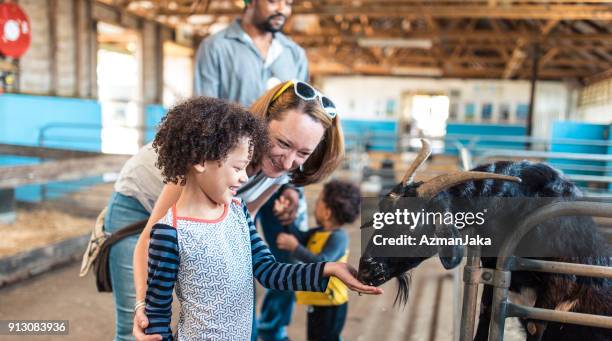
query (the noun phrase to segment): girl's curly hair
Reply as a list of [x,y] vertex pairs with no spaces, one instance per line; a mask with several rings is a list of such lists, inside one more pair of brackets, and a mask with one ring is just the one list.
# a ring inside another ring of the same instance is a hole
[[361,194],[359,187],[353,183],[337,180],[332,180],[323,187],[322,199],[326,206],[331,210],[332,218],[336,223],[341,225],[353,223],[357,218],[360,212]]
[[176,184],[185,185],[189,167],[208,161],[224,161],[231,150],[236,147],[241,138],[249,138],[249,153],[252,161],[257,162],[268,146],[267,125],[242,107],[236,104],[221,99],[205,97],[195,97],[174,106],[162,119],[157,133],[153,142],[153,147],[158,155],[156,166],[161,169],[165,184],[171,182]]

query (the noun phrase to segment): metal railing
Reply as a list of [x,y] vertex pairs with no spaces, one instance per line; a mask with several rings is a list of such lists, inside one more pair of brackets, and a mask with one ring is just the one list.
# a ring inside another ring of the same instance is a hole
[[508,146],[527,147],[531,150],[550,150],[552,145],[590,146],[607,147],[612,146],[612,141],[608,140],[575,139],[573,138],[554,138],[550,139],[530,136],[500,135],[483,135],[461,134],[447,134],[443,139],[456,145],[467,148],[471,150],[477,147],[478,143],[486,144],[503,143],[508,143]]
[[[101,134],[103,129],[110,128],[119,128],[132,129],[136,131],[140,134],[144,134],[149,131],[155,130],[156,127],[118,125],[108,126],[104,126],[97,124],[80,123],[60,122],[54,122],[45,125],[40,128],[38,134],[38,146],[43,147],[48,146],[49,141],[56,142],[64,142],[89,144],[87,143],[95,144],[96,147],[101,146]],[[91,137],[92,133],[82,134],[84,132],[90,132],[93,131],[98,131],[97,137]],[[54,130],[64,131],[63,133],[52,135],[49,133]],[[66,131],[78,132],[73,135],[66,134]]]
[[[155,130],[155,127],[117,125],[109,126],[103,126],[98,124],[63,122],[53,122],[45,125],[40,128],[38,134],[38,146],[43,147],[69,144],[74,146],[78,149],[92,150],[99,151],[102,145],[102,130],[106,128],[120,128],[133,129],[142,135],[151,130]],[[65,193],[74,191],[84,186],[82,183],[70,183],[64,182],[59,187],[52,184],[40,184],[40,196],[43,201],[53,194],[60,195]],[[43,162],[48,159],[44,157],[40,157],[38,161]]]
[[[463,135],[450,135],[445,138],[448,143],[452,143],[457,148],[461,162],[465,161],[470,168],[474,165],[484,164],[497,160],[522,160],[527,159],[547,162],[564,172],[566,177],[575,182],[584,192],[587,197],[612,197],[612,155],[605,150],[601,153],[563,152],[550,151],[553,144],[571,148],[582,146],[605,147],[609,150],[612,145],[612,141],[606,140],[560,139],[546,139],[516,136],[473,136],[468,144],[461,140],[470,137]],[[489,142],[494,141],[512,141],[524,143],[531,141],[543,144],[546,147],[541,150],[509,148],[501,148],[497,146],[477,146],[477,143],[484,141]]]
[[508,297],[512,271],[531,271],[603,278],[612,278],[612,267],[557,262],[513,257],[513,255],[522,238],[539,224],[550,219],[562,216],[584,216],[612,218],[612,203],[594,202],[558,202],[542,207],[525,218],[517,227],[513,234],[502,245],[497,260],[496,269],[492,271],[493,279],[490,283],[485,283],[493,286],[492,314],[489,330],[489,339],[495,341],[503,341],[505,320],[508,317],[520,317],[542,321],[548,321],[581,325],[586,326],[612,329],[612,316],[603,316],[571,312],[563,312],[547,309],[529,307],[508,302]]

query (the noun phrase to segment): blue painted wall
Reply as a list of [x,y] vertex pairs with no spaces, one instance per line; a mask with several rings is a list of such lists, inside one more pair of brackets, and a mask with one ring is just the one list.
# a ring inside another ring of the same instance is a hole
[[346,145],[347,149],[353,148],[356,143],[359,143],[360,140],[354,137],[358,136],[362,138],[367,136],[371,136],[368,140],[373,151],[384,151],[391,152],[396,151],[397,136],[398,134],[397,121],[379,121],[342,119],[341,123],[343,131],[346,137]]
[[[612,124],[608,126],[608,141],[612,142]],[[609,170],[607,173],[607,176],[612,176],[612,161],[607,162],[607,166]],[[607,153],[608,155],[612,155],[612,146],[611,144],[608,148]],[[611,182],[608,186],[608,188],[611,192],[612,190],[612,184]]]
[[[569,121],[557,121],[553,123],[552,135],[552,139],[568,139],[595,140],[607,140],[609,137],[610,125],[593,124]],[[567,169],[563,165],[586,165],[603,167],[607,162],[599,161],[577,160],[566,160],[550,159],[549,162],[566,173],[571,174],[600,175],[604,175],[604,171],[592,171]],[[551,146],[551,152],[595,154],[604,154],[609,153],[609,147],[603,146],[577,145],[553,143]]]
[[[17,144],[32,146],[38,146],[40,131],[53,124],[54,128],[46,130],[44,146],[62,148],[93,151],[101,151],[101,107],[97,100],[14,94],[1,94],[0,99],[0,143]],[[62,195],[60,188],[67,189],[75,189],[85,184],[100,183],[100,176],[79,181],[56,183],[52,183],[45,185],[53,193],[52,197]],[[24,201],[39,201],[41,197],[41,185],[28,185],[16,189],[16,199]],[[2,156],[0,160],[0,166],[35,164],[40,161],[36,158],[29,158],[10,156]]]
[[[451,134],[455,134],[477,136],[517,136],[522,137],[526,136],[526,127],[522,125],[513,125],[507,124],[503,125],[497,124],[460,123],[459,123],[447,123],[447,135]],[[524,143],[516,142],[504,142],[487,141],[483,142],[479,142],[474,146],[479,147],[507,149],[524,149],[525,147]],[[458,151],[453,142],[456,139],[448,139],[445,144],[445,148],[444,153],[447,154],[457,155]],[[467,144],[469,140],[467,139],[458,139],[463,144]]]
[[145,142],[150,142],[154,137],[156,133],[158,124],[160,123],[162,117],[166,115],[167,109],[160,105],[147,105],[145,109],[145,125],[146,129],[145,138]]

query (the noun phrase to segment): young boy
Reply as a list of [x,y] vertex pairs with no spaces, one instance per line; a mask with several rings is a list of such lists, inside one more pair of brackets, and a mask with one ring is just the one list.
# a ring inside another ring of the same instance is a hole
[[[315,217],[318,227],[312,229],[305,233],[301,233],[295,229],[291,229],[295,235],[284,233],[280,234],[277,239],[277,244],[280,249],[292,252],[292,256],[305,263],[327,261],[346,262],[348,255],[348,236],[343,226],[354,222],[358,216],[360,208],[360,190],[356,185],[346,182],[334,180],[326,184],[318,198],[315,209]],[[346,318],[348,302],[348,291],[345,285],[336,278],[331,278],[326,291],[322,293],[304,292],[296,292],[296,299],[299,304],[309,305],[307,323],[307,340],[312,341],[332,341],[339,340]],[[284,203],[278,202],[279,208]]]

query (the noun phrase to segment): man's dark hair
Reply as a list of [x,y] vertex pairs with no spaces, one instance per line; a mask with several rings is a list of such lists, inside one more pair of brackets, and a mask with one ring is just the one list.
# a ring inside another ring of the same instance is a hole
[[333,219],[336,223],[341,225],[353,223],[359,215],[360,210],[361,194],[358,186],[349,182],[337,180],[333,180],[324,185],[322,199],[326,206],[331,210]]
[[230,151],[236,147],[242,138],[249,138],[249,155],[254,162],[258,162],[268,145],[267,127],[265,123],[240,106],[221,99],[205,97],[196,97],[185,101],[171,108],[161,122],[157,133],[153,142],[153,146],[159,156],[156,165],[161,169],[165,184],[170,182],[184,186],[189,167],[208,161],[224,161]]

